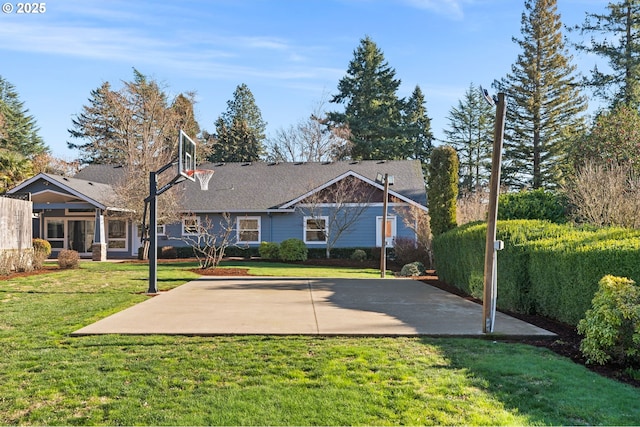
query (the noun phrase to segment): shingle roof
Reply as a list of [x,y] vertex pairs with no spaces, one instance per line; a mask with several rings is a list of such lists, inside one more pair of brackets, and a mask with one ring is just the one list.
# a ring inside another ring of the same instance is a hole
[[[426,194],[421,164],[416,160],[399,160],[395,161],[373,161],[318,163],[284,163],[270,164],[261,162],[247,163],[201,164],[199,169],[213,169],[215,173],[209,183],[208,191],[200,190],[199,183],[186,181],[178,185],[183,187],[186,209],[196,212],[206,212],[263,211],[277,208],[298,197],[350,171],[374,181],[378,173],[393,175],[395,183],[389,190],[395,192],[422,205],[426,205]],[[95,182],[115,183],[124,169],[108,165],[90,165],[79,172],[75,178],[89,179]]]
[[42,178],[52,183],[57,184],[62,188],[77,196],[89,202],[102,208],[113,207],[117,207],[116,196],[112,186],[111,185],[95,181],[44,173],[41,173],[22,183],[9,192],[17,192]]

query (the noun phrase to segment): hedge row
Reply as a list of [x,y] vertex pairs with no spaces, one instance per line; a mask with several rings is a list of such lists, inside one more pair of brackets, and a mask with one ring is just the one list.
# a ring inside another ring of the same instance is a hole
[[[497,238],[505,242],[505,249],[498,253],[498,308],[517,312],[541,314],[575,326],[590,307],[600,279],[608,274],[640,281],[640,231],[617,228],[576,227],[535,220],[498,221]],[[484,255],[486,234],[486,223],[472,223],[452,230],[434,239],[433,246],[437,271],[441,280],[456,286],[477,298],[483,298]]]

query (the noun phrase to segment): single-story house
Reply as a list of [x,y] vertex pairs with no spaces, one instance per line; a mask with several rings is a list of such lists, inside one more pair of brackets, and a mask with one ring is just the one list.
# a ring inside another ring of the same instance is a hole
[[[183,214],[181,223],[158,225],[159,246],[185,246],[189,243],[179,240],[196,232],[198,226],[210,220],[215,223],[225,213],[230,214],[234,230],[233,242],[239,245],[257,246],[262,242],[280,242],[289,238],[302,239],[308,247],[324,248],[328,243],[334,247],[381,247],[384,185],[375,179],[379,174],[393,176],[393,182],[388,191],[387,245],[392,245],[395,237],[415,238],[415,233],[398,217],[399,207],[412,207],[426,212],[426,192],[421,163],[416,160],[362,161],[271,163],[210,163],[199,165],[200,169],[211,169],[215,171],[207,190],[201,190],[199,183],[186,180],[176,185],[183,194]],[[41,173],[12,188],[8,193],[30,193],[34,212],[33,235],[50,241],[54,252],[63,249],[73,249],[85,256],[117,258],[137,256],[140,240],[139,225],[128,219],[127,211],[118,202],[114,185],[125,176],[122,167],[110,165],[88,165],[71,178]],[[357,216],[351,225],[342,230],[337,239],[333,238],[347,215],[357,211]],[[96,242],[103,245],[102,254],[96,256]]]

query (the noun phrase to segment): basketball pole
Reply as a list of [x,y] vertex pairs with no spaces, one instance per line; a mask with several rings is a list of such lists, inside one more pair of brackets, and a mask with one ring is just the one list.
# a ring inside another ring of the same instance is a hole
[[497,251],[502,249],[502,242],[496,241],[497,218],[501,163],[501,157],[504,135],[504,128],[506,112],[506,99],[505,94],[500,92],[496,101],[496,118],[494,132],[494,138],[490,184],[490,189],[485,254],[484,278],[483,291],[483,333],[493,333],[494,329],[497,294]]
[[149,280],[147,294],[154,295],[158,293],[157,284],[157,201],[159,196],[177,183],[182,181],[184,178],[180,176],[175,178],[158,190],[157,183],[158,185],[157,176],[177,164],[177,160],[174,160],[161,168],[157,171],[149,173],[149,195],[144,201],[149,204],[149,253],[148,257],[149,271]]
[[149,281],[147,294],[158,294],[157,285],[157,201],[158,197],[157,190],[157,172],[150,172],[149,179],[149,186],[150,190],[149,201],[150,212],[149,215],[149,252],[148,256],[149,272]]

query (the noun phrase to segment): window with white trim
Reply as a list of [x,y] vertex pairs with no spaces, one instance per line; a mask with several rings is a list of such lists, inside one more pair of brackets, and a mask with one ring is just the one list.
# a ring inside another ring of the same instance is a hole
[[45,219],[45,240],[49,241],[53,249],[63,249],[65,246],[65,219]]
[[236,225],[237,233],[237,241],[240,243],[260,243],[261,239],[261,217],[238,217]]
[[109,219],[107,222],[107,246],[109,250],[123,251],[127,251],[127,224],[126,220],[120,219]]
[[328,234],[328,216],[322,216],[312,217],[308,216],[304,218],[304,242],[313,244],[314,243],[326,243]]
[[192,235],[199,234],[200,226],[200,218],[196,216],[191,216],[187,217],[182,217],[182,235]]

